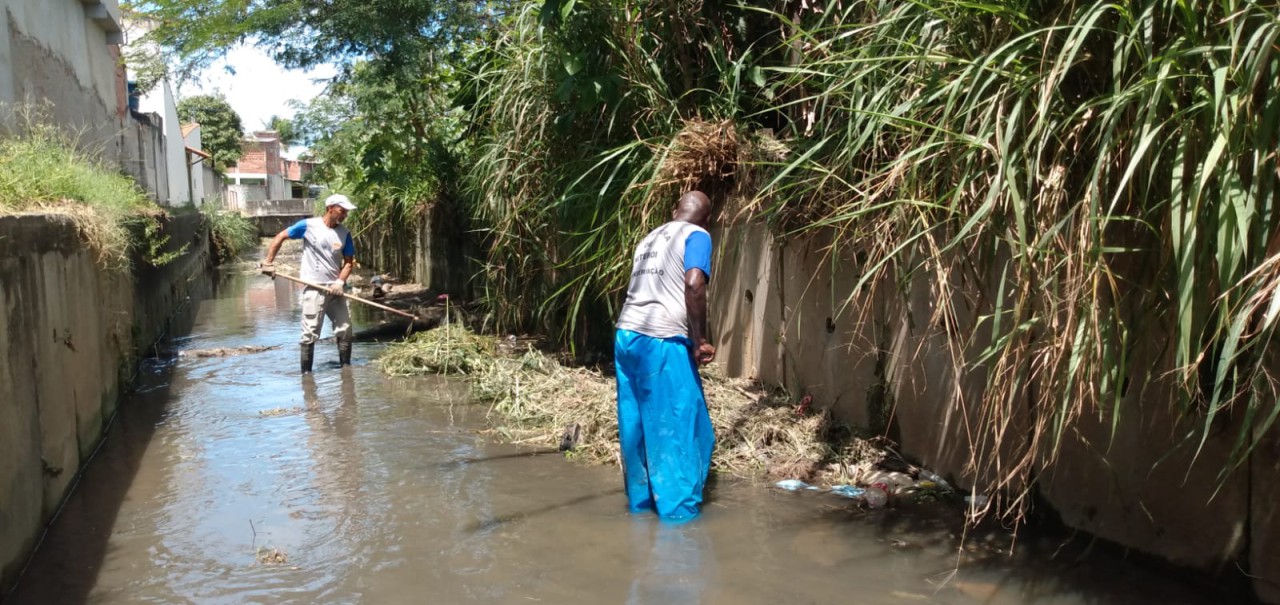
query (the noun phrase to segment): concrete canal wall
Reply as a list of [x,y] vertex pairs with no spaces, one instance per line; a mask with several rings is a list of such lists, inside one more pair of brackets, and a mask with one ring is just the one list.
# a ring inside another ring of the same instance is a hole
[[[711,317],[721,361],[734,376],[755,376],[768,384],[782,385],[797,396],[813,394],[815,404],[831,408],[841,419],[892,437],[907,455],[968,486],[974,483],[965,469],[973,450],[973,425],[981,421],[975,408],[986,384],[988,367],[971,365],[957,376],[950,342],[978,335],[969,352],[986,346],[976,325],[983,300],[994,300],[999,276],[953,271],[956,281],[938,285],[927,271],[907,283],[879,284],[853,292],[864,269],[856,250],[833,248],[830,235],[780,244],[760,225],[738,225],[714,230],[718,256],[712,288]],[[1280,507],[1280,432],[1275,428],[1255,437],[1260,444],[1246,465],[1220,478],[1241,427],[1239,417],[1222,420],[1196,455],[1204,417],[1179,411],[1168,377],[1145,374],[1141,368],[1168,368],[1173,348],[1162,342],[1146,342],[1133,354],[1131,384],[1146,386],[1129,389],[1113,438],[1110,414],[1086,409],[1076,430],[1066,436],[1055,465],[1032,468],[1037,493],[1068,525],[1126,547],[1213,574],[1239,575],[1238,565],[1252,573],[1255,591],[1265,602],[1280,603]],[[1011,439],[1004,452],[1026,447],[1025,438],[1040,413],[1028,404],[1022,417],[1009,418]],[[935,314],[939,288],[948,288],[957,304],[955,325],[940,325]]]
[[170,236],[164,251],[183,251],[176,259],[157,268],[135,258],[131,271],[105,271],[81,240],[76,223],[62,215],[0,216],[0,596],[8,591],[43,530],[67,494],[82,464],[98,445],[138,355],[163,335],[168,319],[201,280],[209,280],[212,263],[207,227],[199,213],[173,217],[164,223],[162,234]]
[[[928,270],[904,283],[871,283],[854,292],[866,268],[858,250],[834,245],[831,233],[783,243],[774,239],[765,225],[747,223],[713,228],[716,251],[711,288],[711,326],[719,360],[732,376],[753,376],[768,384],[785,386],[797,399],[807,393],[842,420],[894,439],[905,455],[933,469],[967,490],[975,484],[970,457],[991,458],[975,440],[976,424],[987,422],[977,409],[991,369],[971,361],[988,342],[977,323],[996,297],[1000,274],[980,275],[971,265],[941,285]],[[1242,426],[1240,415],[1223,414],[1201,447],[1199,436],[1205,420],[1199,413],[1179,411],[1170,378],[1143,368],[1169,368],[1173,347],[1151,340],[1132,351],[1130,385],[1117,420],[1104,410],[1087,409],[1066,436],[1052,466],[1035,460],[1024,477],[1035,479],[1034,494],[1068,525],[1129,549],[1240,582],[1246,569],[1256,592],[1265,602],[1280,603],[1280,489],[1280,427],[1255,436],[1256,448],[1245,464],[1221,477]],[[474,274],[447,239],[456,235],[430,217],[419,227],[414,278],[437,289],[461,287],[455,282]],[[1007,440],[999,449],[1007,458],[1032,446],[1027,440],[1035,423],[1049,419],[1051,412],[1034,410],[1029,397],[1026,408],[1008,419]],[[936,310],[942,288],[953,295],[955,323],[939,322]],[[956,372],[955,343],[970,340],[961,372]],[[1144,309],[1126,309],[1157,323],[1172,321]],[[965,258],[944,259],[962,266]]]

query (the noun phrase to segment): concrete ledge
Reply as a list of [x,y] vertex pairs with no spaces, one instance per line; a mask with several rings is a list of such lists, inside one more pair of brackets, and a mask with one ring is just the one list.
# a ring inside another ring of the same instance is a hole
[[169,217],[160,230],[170,238],[161,252],[183,251],[167,265],[154,267],[141,258],[134,258],[133,269],[108,271],[96,263],[95,255],[83,245],[75,221],[63,215],[0,216],[0,595],[10,589],[37,539],[61,503],[87,457],[94,451],[116,406],[125,371],[133,365],[136,354],[162,335],[169,318],[198,283],[210,280],[211,255],[207,225],[200,214]]

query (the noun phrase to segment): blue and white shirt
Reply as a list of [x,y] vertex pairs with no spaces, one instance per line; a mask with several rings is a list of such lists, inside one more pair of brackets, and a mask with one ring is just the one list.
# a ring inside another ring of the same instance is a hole
[[315,283],[326,284],[337,280],[345,257],[354,257],[355,251],[353,239],[348,229],[341,225],[331,229],[324,222],[322,218],[316,217],[302,220],[288,228],[287,233],[290,239],[303,239],[303,251],[301,260],[300,275],[301,279]]
[[642,240],[636,250],[627,298],[615,327],[657,338],[688,336],[689,329],[685,299],[684,274],[691,269],[701,270],[709,281],[711,276],[711,238],[706,230],[696,225],[682,221],[672,221],[657,228]]

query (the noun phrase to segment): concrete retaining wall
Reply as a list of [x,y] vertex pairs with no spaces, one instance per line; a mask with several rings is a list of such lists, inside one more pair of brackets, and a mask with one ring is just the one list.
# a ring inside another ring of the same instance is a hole
[[[978,335],[969,352],[986,347],[975,319],[991,310],[975,306],[994,299],[998,275],[973,276],[957,270],[953,281],[938,285],[929,271],[907,283],[869,283],[854,291],[863,270],[857,251],[834,247],[829,234],[779,245],[763,226],[747,224],[714,229],[717,252],[711,298],[711,322],[721,361],[734,376],[752,376],[787,388],[798,397],[812,393],[815,405],[831,408],[841,419],[886,434],[900,443],[903,452],[966,486],[976,484],[970,458],[990,455],[971,439],[973,423],[992,421],[977,410],[989,369],[969,362],[958,376],[950,342]],[[1280,603],[1280,515],[1273,504],[1280,493],[1280,429],[1256,437],[1261,444],[1247,466],[1224,478],[1217,475],[1225,465],[1241,426],[1239,418],[1224,418],[1198,453],[1200,417],[1180,412],[1166,377],[1144,374],[1140,368],[1170,367],[1164,358],[1172,348],[1151,341],[1132,359],[1131,387],[1113,436],[1110,416],[1100,410],[1086,410],[1076,430],[1068,435],[1052,468],[1033,467],[1027,477],[1036,477],[1037,492],[1069,525],[1127,547],[1207,572],[1238,575],[1237,562],[1251,571],[1257,593],[1269,602]],[[1005,455],[1024,450],[1036,413],[1029,404],[1022,414],[1007,419]],[[940,323],[936,307],[942,287],[954,295],[956,325]]]
[[0,217],[0,594],[8,591],[47,522],[63,500],[81,465],[95,449],[116,406],[123,378],[131,374],[136,350],[149,346],[164,332],[166,321],[200,280],[208,280],[211,261],[207,229],[200,214],[177,216],[163,225],[170,252],[187,246],[185,253],[164,267],[151,267],[136,259],[134,271],[104,271],[82,244],[75,223],[63,216],[33,215]]
[[[906,282],[860,282],[865,270],[859,251],[838,245],[830,233],[782,243],[775,240],[763,224],[738,224],[713,228],[716,250],[711,287],[710,320],[719,360],[731,376],[750,376],[786,388],[797,397],[813,394],[815,406],[831,409],[840,419],[888,436],[900,444],[902,452],[966,488],[994,479],[972,462],[992,459],[991,445],[975,443],[973,426],[995,422],[979,408],[991,368],[974,363],[975,353],[989,345],[989,326],[979,330],[979,318],[990,313],[1001,276],[993,270],[983,274],[965,257],[936,260],[955,265],[945,284],[929,270]],[[1171,347],[1154,339],[1132,354],[1129,388],[1114,430],[1108,412],[1090,408],[1065,439],[1054,465],[1033,464],[1008,487],[1017,489],[1034,479],[1036,496],[1053,507],[1066,524],[1126,547],[1201,571],[1242,580],[1237,564],[1250,572],[1256,592],[1267,602],[1280,603],[1280,513],[1273,504],[1280,495],[1280,427],[1254,437],[1259,445],[1246,466],[1220,478],[1242,424],[1239,418],[1224,416],[1200,449],[1198,430],[1204,418],[1179,410],[1168,377],[1144,373],[1143,368],[1167,368]],[[416,280],[445,290],[474,273],[453,234],[466,233],[429,214],[418,229]],[[1005,436],[999,450],[1006,460],[1037,445],[1028,442],[1035,422],[1049,416],[1028,406],[1000,419]],[[953,322],[942,321],[936,305],[950,299]],[[955,342],[970,343],[958,364]]]

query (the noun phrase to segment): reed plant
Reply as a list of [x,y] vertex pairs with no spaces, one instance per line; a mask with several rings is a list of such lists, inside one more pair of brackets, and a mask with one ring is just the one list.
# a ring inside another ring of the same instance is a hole
[[489,255],[481,280],[505,327],[551,331],[567,343],[586,344],[606,329],[625,286],[631,246],[664,216],[681,188],[704,187],[737,218],[768,221],[781,241],[834,232],[833,256],[852,250],[862,265],[848,307],[876,289],[926,280],[938,301],[931,322],[948,333],[954,376],[986,375],[982,393],[955,401],[972,421],[970,471],[984,490],[1008,494],[999,510],[1018,515],[1037,473],[1050,465],[1085,413],[1118,427],[1137,379],[1170,383],[1180,413],[1202,427],[1193,438],[1202,443],[1226,411],[1247,418],[1224,476],[1249,453],[1255,432],[1270,427],[1280,412],[1267,360],[1280,308],[1280,244],[1276,244],[1276,153],[1280,116],[1277,12],[1266,4],[1231,0],[1187,4],[1173,0],[961,3],[839,0],[823,3],[680,5],[647,12],[623,2],[547,3],[514,16],[497,42],[477,57],[472,102],[474,156],[465,173]]
[[[987,488],[1012,494],[1003,509],[1020,512],[1036,473],[1050,465],[1082,414],[1095,414],[1115,427],[1125,412],[1131,378],[1172,379],[1183,413],[1202,426],[1194,437],[1202,445],[1217,418],[1234,405],[1247,419],[1224,477],[1251,451],[1252,435],[1271,426],[1277,414],[1275,379],[1265,361],[1280,303],[1276,278],[1276,150],[1280,113],[1277,12],[1261,3],[1229,1],[1196,3],[1149,1],[1064,3],[842,2],[790,13],[769,12],[792,33],[784,46],[802,49],[789,64],[768,69],[782,84],[782,108],[793,118],[788,134],[794,158],[781,164],[753,201],[787,238],[829,228],[866,256],[854,297],[868,295],[865,287],[925,277],[937,296],[934,324],[946,327],[957,376],[981,368],[989,380],[977,401],[957,401],[974,420],[970,446],[973,476],[992,478]],[[1164,346],[1172,353],[1154,356],[1156,367],[1133,368],[1140,350]],[[981,283],[991,299],[967,302],[959,282]],[[979,308],[978,321],[966,324],[961,308]]]

